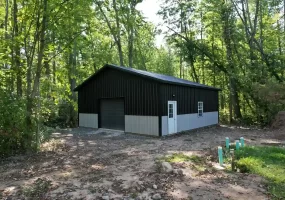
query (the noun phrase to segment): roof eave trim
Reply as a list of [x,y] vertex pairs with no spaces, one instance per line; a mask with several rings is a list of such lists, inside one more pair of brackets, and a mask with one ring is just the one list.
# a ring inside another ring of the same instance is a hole
[[87,83],[95,76],[100,72],[107,67],[108,67],[125,72],[133,74],[139,76],[154,80],[158,81],[158,82],[170,84],[175,85],[179,85],[189,87],[197,88],[201,88],[211,90],[222,91],[220,90],[222,89],[213,87],[207,86],[209,87],[205,86],[206,87],[202,86],[192,85],[180,83],[176,83],[169,81],[162,80],[158,78],[153,77],[142,74],[135,73],[135,72],[123,69],[115,66],[116,65],[109,64],[105,64],[104,66],[92,75],[79,85],[75,88],[72,90],[76,92],[78,91]]

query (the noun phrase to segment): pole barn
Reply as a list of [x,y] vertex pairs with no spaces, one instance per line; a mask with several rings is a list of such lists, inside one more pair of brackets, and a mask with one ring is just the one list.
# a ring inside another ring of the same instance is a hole
[[107,64],[73,90],[78,91],[78,114],[80,127],[101,128],[120,130],[130,133],[133,133],[156,136],[164,136],[188,130],[214,125],[219,123],[219,106],[218,93],[220,89],[173,77],[130,68]]

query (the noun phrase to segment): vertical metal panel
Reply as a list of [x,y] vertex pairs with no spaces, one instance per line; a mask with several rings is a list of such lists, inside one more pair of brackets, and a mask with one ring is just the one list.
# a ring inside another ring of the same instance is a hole
[[215,112],[207,112],[203,114],[203,117],[200,117],[196,114],[198,113],[192,114],[190,114],[178,115],[177,120],[178,132],[199,128],[208,126],[218,124],[218,113],[217,111]]
[[[216,112],[207,112],[203,114],[203,117],[199,117],[197,113],[192,114],[188,114],[178,115],[177,118],[177,132],[185,131],[195,129],[204,127],[212,125],[218,124],[218,122],[219,114],[217,110]],[[163,116],[161,117],[162,121],[162,135],[168,135],[168,118],[167,116]]]
[[96,114],[83,113],[79,113],[79,126],[81,127],[98,128],[98,115]]
[[159,136],[159,117],[157,116],[142,116],[126,115],[125,118],[125,132],[135,133],[142,134],[146,135]]
[[98,101],[102,98],[117,98],[124,97],[125,101],[125,115],[136,115],[159,116],[159,107],[158,109],[159,102],[158,98],[159,88],[159,83],[153,80],[151,80],[138,76],[117,70],[108,68],[104,69],[96,77],[78,91],[80,100],[78,101],[79,113],[99,113],[99,106]]
[[161,126],[161,133],[162,131],[161,136],[169,135],[168,134],[168,116],[161,116],[161,124],[162,128]]
[[218,111],[218,91],[207,89],[182,86],[167,84],[162,84],[161,89],[161,98],[160,102],[162,107],[161,108],[161,115],[159,116],[166,116],[167,114],[167,102],[173,100],[173,101],[177,101],[177,109],[178,115],[184,114],[197,113],[198,109],[197,105],[198,101],[203,101],[204,103],[204,112],[209,112]]

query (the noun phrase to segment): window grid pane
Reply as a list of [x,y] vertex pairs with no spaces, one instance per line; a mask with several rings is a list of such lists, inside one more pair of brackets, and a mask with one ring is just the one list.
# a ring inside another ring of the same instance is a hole
[[169,116],[167,117],[172,118],[173,118],[173,104],[169,104],[169,109],[168,107],[169,111],[167,112],[169,112]]
[[198,102],[198,116],[203,116],[203,102]]

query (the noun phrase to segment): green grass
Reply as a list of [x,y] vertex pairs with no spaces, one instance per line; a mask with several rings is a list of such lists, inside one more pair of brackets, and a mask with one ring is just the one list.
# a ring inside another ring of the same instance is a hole
[[206,169],[205,164],[205,160],[203,158],[196,155],[194,155],[188,156],[182,153],[174,153],[174,154],[160,158],[159,160],[161,161],[165,161],[171,163],[189,162],[193,163],[192,164],[192,167],[198,171],[204,171]]
[[166,156],[162,158],[161,159],[161,160],[172,163],[185,162],[190,162],[190,161],[194,163],[201,163],[203,161],[201,157],[195,155],[189,156],[186,155],[182,153],[175,153],[169,156]]
[[268,180],[268,184],[269,192],[277,199],[285,199],[285,148],[271,147],[257,146],[255,147],[246,147],[242,148],[238,151],[235,152],[236,160],[236,164],[239,169],[243,172],[248,172],[257,174],[264,177]]

